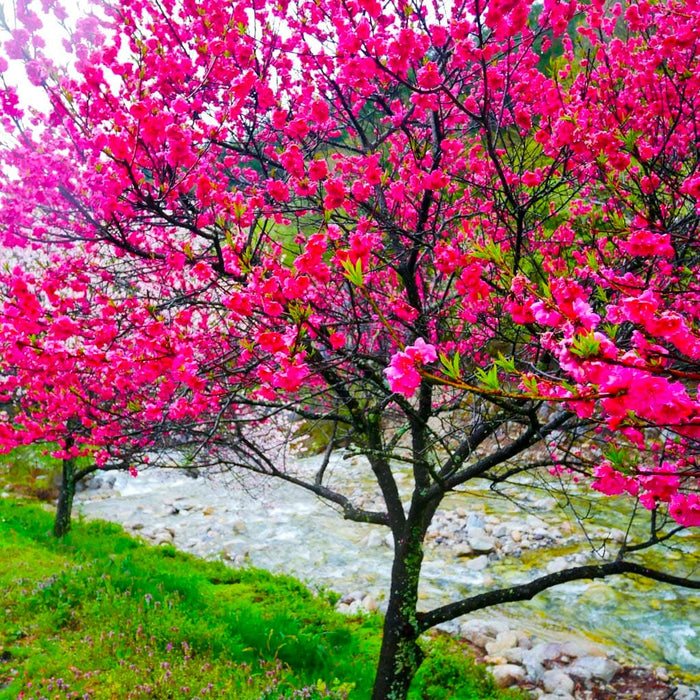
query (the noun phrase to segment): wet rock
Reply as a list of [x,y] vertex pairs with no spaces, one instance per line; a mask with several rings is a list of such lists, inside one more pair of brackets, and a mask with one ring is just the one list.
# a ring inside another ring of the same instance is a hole
[[524,670],[521,666],[513,664],[503,664],[494,667],[491,671],[497,686],[502,687],[509,687],[525,680],[525,674]]
[[573,677],[584,681],[588,681],[592,679],[601,680],[605,682],[610,682],[620,668],[620,665],[610,658],[598,656],[584,656],[575,660],[568,668],[568,673]]
[[487,567],[489,562],[488,556],[484,554],[477,557],[473,559],[467,561],[465,565],[469,570],[476,571],[481,571]]
[[483,554],[489,553],[493,551],[495,547],[495,539],[487,534],[483,528],[470,528],[468,532],[468,543],[476,553]]
[[574,690],[575,684],[572,678],[565,672],[558,669],[553,669],[544,672],[542,676],[542,684],[546,693],[561,693],[572,694]]
[[455,556],[460,557],[468,557],[472,555],[474,551],[470,545],[466,543],[459,543],[453,547],[453,552]]
[[606,652],[600,647],[594,643],[584,639],[573,639],[562,643],[561,650],[562,655],[575,658],[586,656],[598,656],[602,657],[606,656]]
[[537,682],[541,679],[544,672],[544,666],[545,662],[551,661],[561,656],[561,644],[556,642],[541,643],[524,652],[522,662],[530,679]]
[[511,630],[508,630],[498,633],[495,640],[486,644],[486,650],[489,655],[501,655],[505,653],[505,651],[517,646],[518,642],[518,637],[517,633]]

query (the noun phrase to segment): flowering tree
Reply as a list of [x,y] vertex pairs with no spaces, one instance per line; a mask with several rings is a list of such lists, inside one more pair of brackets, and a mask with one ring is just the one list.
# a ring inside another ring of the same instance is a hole
[[[61,537],[68,531],[76,484],[97,469],[129,469],[135,474],[135,465],[148,460],[146,448],[168,445],[175,422],[161,411],[162,400],[169,391],[171,406],[177,406],[178,369],[185,361],[192,361],[191,329],[185,340],[175,337],[155,348],[142,344],[143,334],[157,336],[164,319],[138,305],[134,298],[139,291],[137,285],[127,284],[117,265],[106,266],[105,261],[78,259],[64,252],[39,258],[25,258],[25,266],[9,265],[7,271],[0,271],[0,371],[3,377],[3,402],[10,408],[0,419],[0,446],[4,452],[23,444],[43,443],[62,464],[60,486],[54,534]],[[170,326],[189,325],[188,314],[169,318]],[[188,409],[198,410],[196,403]]]
[[[65,72],[51,62],[36,4],[65,21],[59,3],[23,1],[4,48],[50,100],[46,112],[26,112],[10,85],[2,92],[5,141],[0,221],[5,247],[55,255],[56,262],[35,273],[32,296],[22,296],[23,264],[6,272],[5,324],[12,315],[15,347],[31,347],[42,337],[41,361],[64,357],[67,368],[89,366],[70,386],[83,387],[94,371],[113,419],[104,435],[90,412],[95,386],[54,421],[59,432],[78,420],[89,444],[108,444],[135,412],[148,424],[176,420],[212,459],[286,479],[337,505],[348,519],[389,526],[395,539],[394,563],[374,698],[404,698],[421,658],[417,637],[434,625],[479,608],[524,599],[565,581],[629,573],[696,588],[700,582],[647,565],[645,551],[700,522],[697,468],[700,286],[697,277],[700,186],[700,69],[697,48],[700,6],[686,1],[601,3],[471,0],[450,6],[400,0],[233,2],[202,0],[118,0],[77,21],[68,46],[74,58]],[[624,541],[613,558],[543,575],[519,585],[488,590],[428,611],[418,611],[418,587],[426,532],[445,495],[473,480],[487,480],[495,488],[540,472],[555,486],[579,479],[606,495],[624,494],[637,503]],[[325,463],[313,476],[290,470],[257,444],[250,431],[286,412],[336,425],[329,450],[340,432],[368,460],[382,506],[368,510],[352,500],[352,484],[333,484]],[[48,308],[57,269],[70,314],[53,305],[34,326],[22,299],[32,298]],[[19,379],[15,354],[4,367],[6,385],[29,399],[44,389]],[[44,434],[37,414],[21,426],[24,442]],[[410,491],[399,490],[397,473],[410,474]]]

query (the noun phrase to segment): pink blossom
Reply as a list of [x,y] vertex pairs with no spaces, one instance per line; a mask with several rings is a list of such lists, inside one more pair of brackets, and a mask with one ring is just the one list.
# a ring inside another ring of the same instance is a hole
[[676,522],[687,527],[700,527],[700,494],[694,493],[685,494],[677,493],[671,497],[669,512]]
[[418,71],[417,80],[419,86],[424,89],[433,89],[439,86],[442,82],[442,77],[439,71],[439,69],[436,63],[431,61]]
[[402,394],[408,398],[412,397],[421,382],[421,378],[416,366],[437,361],[437,353],[434,346],[425,342],[422,338],[417,338],[414,345],[406,347],[404,351],[396,353],[392,358],[389,367],[384,370],[391,390]]

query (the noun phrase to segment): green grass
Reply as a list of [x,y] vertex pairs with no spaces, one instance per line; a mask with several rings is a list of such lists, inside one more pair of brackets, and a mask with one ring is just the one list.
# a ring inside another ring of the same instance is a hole
[[[168,547],[153,547],[125,535],[118,526],[102,522],[78,523],[60,543],[51,536],[52,514],[37,504],[3,498],[0,502],[0,699],[28,698],[222,698],[268,700],[283,698],[350,698],[361,700],[369,698],[380,640],[381,619],[378,615],[349,619],[334,612],[330,601],[314,595],[297,580],[257,570],[233,570],[219,563],[200,560]],[[479,700],[517,697],[496,689],[490,676],[450,641],[429,641],[428,656],[412,689],[412,700]]]

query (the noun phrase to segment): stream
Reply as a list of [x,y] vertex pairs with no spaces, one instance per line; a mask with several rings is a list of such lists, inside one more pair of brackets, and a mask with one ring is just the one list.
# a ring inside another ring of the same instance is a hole
[[[328,505],[299,487],[253,475],[214,474],[193,478],[181,469],[148,468],[134,478],[124,471],[98,475],[76,498],[76,511],[85,517],[114,521],[154,543],[168,543],[198,556],[223,559],[232,565],[249,565],[295,576],[313,587],[335,590],[347,600],[362,600],[365,607],[383,609],[392,561],[392,538],[385,528],[346,521]],[[554,495],[537,489],[510,487],[503,498],[485,486],[449,496],[428,534],[420,592],[423,609],[450,602],[494,586],[526,581],[536,573],[549,572],[591,560],[591,546],[613,552],[612,545],[623,536],[624,507],[613,500],[592,497],[601,508],[603,522],[583,536],[578,522],[558,507]],[[615,576],[604,581],[583,581],[559,586],[526,603],[504,605],[495,612],[542,639],[582,635],[604,645],[623,661],[670,668],[692,684],[700,682],[699,592]],[[357,485],[353,496],[372,503],[368,465],[359,457],[333,454],[328,472],[340,483]],[[688,531],[673,548],[663,548],[657,562],[675,572],[698,568],[699,533]],[[298,469],[314,469],[319,458],[298,461]]]

